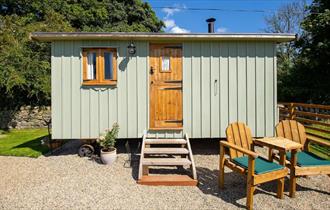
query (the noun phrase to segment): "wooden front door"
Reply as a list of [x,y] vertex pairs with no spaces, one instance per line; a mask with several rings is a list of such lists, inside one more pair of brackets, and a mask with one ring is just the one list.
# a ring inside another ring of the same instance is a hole
[[150,92],[150,129],[158,130],[165,129],[181,129],[183,124],[182,105],[182,49],[181,45],[175,44],[152,44],[150,47],[149,70]]

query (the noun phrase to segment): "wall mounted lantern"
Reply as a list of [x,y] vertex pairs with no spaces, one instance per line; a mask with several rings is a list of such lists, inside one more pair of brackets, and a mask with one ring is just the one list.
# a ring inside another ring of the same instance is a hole
[[136,47],[132,41],[128,46],[127,49],[128,49],[128,53],[131,55],[134,55],[136,52]]

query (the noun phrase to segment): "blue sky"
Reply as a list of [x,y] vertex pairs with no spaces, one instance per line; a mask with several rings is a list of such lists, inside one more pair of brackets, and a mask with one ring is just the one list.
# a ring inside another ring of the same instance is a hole
[[[187,32],[197,33],[200,32],[207,32],[207,24],[205,20],[210,17],[216,18],[215,29],[218,32],[226,32],[230,33],[243,32],[262,32],[265,27],[264,17],[272,12],[274,12],[283,5],[295,1],[293,0],[180,0],[143,0],[150,3],[159,18],[160,18],[167,24],[166,32],[174,32],[178,33]],[[157,7],[195,8],[219,8],[227,11],[194,11],[182,9],[156,8]],[[244,10],[244,12],[239,12],[235,10]],[[254,10],[261,10],[264,12],[258,12]]]

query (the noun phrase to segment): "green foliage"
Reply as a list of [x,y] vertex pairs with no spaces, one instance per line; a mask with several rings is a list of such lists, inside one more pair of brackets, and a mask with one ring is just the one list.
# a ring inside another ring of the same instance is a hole
[[18,156],[37,157],[48,152],[49,150],[47,146],[41,144],[42,138],[48,135],[48,129],[25,129],[23,130],[11,130],[0,135],[0,155]]
[[0,16],[0,101],[0,107],[9,107],[18,106],[24,104],[48,105],[50,100],[50,45],[46,43],[33,42],[29,40],[29,33],[35,31],[53,31],[60,30],[71,31],[69,24],[65,22],[61,16],[51,11],[49,11],[44,21],[37,22],[33,22],[31,16],[25,16],[21,17],[16,15],[6,16]]
[[282,90],[282,98],[287,101],[306,102],[324,104],[330,104],[330,35],[330,1],[326,0],[314,0],[312,4],[309,8],[309,13],[302,23],[303,32],[301,37],[296,41],[295,46],[299,54],[295,60],[294,66],[289,73],[283,80],[285,86]]
[[0,8],[0,107],[12,107],[19,106],[23,104],[42,105],[49,105],[50,101],[50,44],[32,41],[29,38],[29,32],[43,31],[48,32],[57,31],[61,32],[76,31],[128,31],[159,32],[164,25],[163,22],[158,19],[148,3],[145,3],[140,0],[48,0],[42,1],[38,0],[2,0]]
[[97,140],[97,143],[104,149],[108,151],[111,150],[113,150],[116,142],[117,137],[118,139],[119,125],[116,123],[114,123],[111,130],[106,130],[106,132],[100,136]]

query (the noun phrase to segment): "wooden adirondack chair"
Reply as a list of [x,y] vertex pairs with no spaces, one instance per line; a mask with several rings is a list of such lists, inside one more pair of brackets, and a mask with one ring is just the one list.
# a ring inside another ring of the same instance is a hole
[[[229,125],[226,130],[227,141],[220,141],[220,162],[219,183],[219,187],[222,188],[224,187],[224,167],[227,166],[232,170],[238,172],[242,174],[247,174],[247,199],[246,204],[248,209],[252,209],[253,205],[253,196],[256,185],[274,180],[278,180],[278,184],[277,195],[279,198],[283,198],[284,183],[284,177],[288,174],[288,170],[285,167],[273,162],[269,161],[264,158],[260,157],[257,153],[254,152],[253,143],[251,132],[249,128],[243,123],[236,122]],[[230,158],[225,158],[225,147],[229,148],[229,154]]]
[[[295,197],[296,187],[296,178],[300,176],[313,175],[326,174],[330,175],[330,161],[321,158],[313,154],[308,151],[308,143],[312,142],[326,146],[330,147],[330,143],[328,142],[320,141],[317,137],[307,136],[306,134],[304,126],[300,123],[294,120],[283,120],[276,125],[276,132],[277,136],[283,137],[294,141],[304,145],[304,149],[296,154],[298,155],[291,155],[291,153],[287,153],[287,159],[295,158],[290,162],[294,163],[292,167],[289,161],[285,162],[290,169],[290,188],[289,197]],[[278,159],[278,155],[273,155],[274,159]]]

